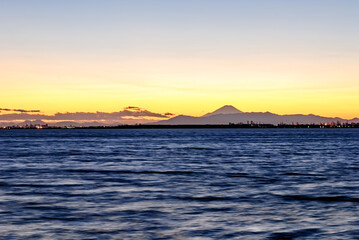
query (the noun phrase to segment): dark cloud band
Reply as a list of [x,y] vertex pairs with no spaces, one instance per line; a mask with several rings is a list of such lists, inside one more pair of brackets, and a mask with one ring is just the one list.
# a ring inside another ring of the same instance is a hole
[[0,108],[0,111],[13,112],[29,113],[37,113],[41,111],[39,110],[32,110],[16,109]]
[[[117,120],[122,120],[128,118],[168,118],[174,114],[166,113],[164,114],[151,112],[137,107],[127,107],[122,111],[106,113],[108,112],[77,112],[57,113],[53,115],[39,114],[28,114],[31,113],[36,113],[40,111],[36,110],[26,110],[22,111],[18,109],[16,111],[10,110],[12,111],[21,113],[12,113],[0,114],[0,121],[4,121],[29,120],[33,120],[37,119],[42,120],[52,120],[56,121],[61,120],[75,120],[79,121],[98,120],[106,120],[110,121]],[[7,111],[11,111],[8,109],[4,110],[1,108],[0,110]]]

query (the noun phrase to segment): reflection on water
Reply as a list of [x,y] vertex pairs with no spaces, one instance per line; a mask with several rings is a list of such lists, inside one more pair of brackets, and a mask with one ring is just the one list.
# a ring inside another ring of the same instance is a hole
[[357,239],[359,235],[359,219],[358,215],[359,201],[359,130],[340,129],[220,129],[120,130],[12,130],[0,131],[0,239],[296,239]]

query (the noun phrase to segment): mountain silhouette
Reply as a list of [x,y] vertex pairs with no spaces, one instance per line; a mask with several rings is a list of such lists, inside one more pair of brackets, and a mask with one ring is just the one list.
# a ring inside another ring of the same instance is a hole
[[21,123],[19,123],[20,126],[31,125],[44,125],[47,123],[39,119],[38,119],[36,120],[30,121],[32,120],[27,120]]
[[206,114],[201,117],[197,117],[182,115],[177,116],[173,118],[166,120],[159,121],[152,124],[165,125],[193,125],[216,124],[243,123],[245,124],[255,122],[253,123],[272,124],[276,125],[281,123],[286,124],[318,124],[322,123],[343,122],[343,123],[348,122],[350,123],[355,122],[359,122],[359,119],[357,118],[349,120],[340,118],[336,118],[324,117],[316,115],[311,114],[307,115],[299,114],[285,115],[281,115],[268,112],[242,112],[234,107],[229,105],[226,105],[211,113]]
[[[206,125],[210,124],[214,125],[218,124],[223,125],[227,125],[231,123],[236,124],[250,124],[254,123],[263,124],[271,124],[275,125],[282,124],[316,124],[335,123],[339,122],[344,123],[359,123],[359,118],[354,118],[350,120],[341,118],[336,118],[324,117],[312,114],[306,115],[301,114],[281,115],[268,112],[243,112],[239,110],[231,105],[226,105],[212,112],[206,114],[200,117],[181,115],[165,120],[154,122],[149,119],[127,119],[119,118],[108,121],[84,121],[68,120],[53,122],[55,121],[50,121],[47,125],[60,127],[67,126],[72,126],[77,127],[81,126],[85,127],[92,126],[106,126],[129,125],[140,124],[149,125]],[[0,121],[0,127],[13,126],[45,125],[47,123],[41,120],[42,119],[35,119],[22,122],[12,121]],[[45,120],[50,117],[46,115],[41,115],[47,118]],[[33,115],[25,115],[29,116],[33,117]],[[88,113],[92,116],[94,114]]]
[[226,105],[222,107],[214,111],[215,112],[208,113],[202,116],[203,117],[207,117],[219,114],[234,114],[241,113],[243,112],[239,110],[231,105]]

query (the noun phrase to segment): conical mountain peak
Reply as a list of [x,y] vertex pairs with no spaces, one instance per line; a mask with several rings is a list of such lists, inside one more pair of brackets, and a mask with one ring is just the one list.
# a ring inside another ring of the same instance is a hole
[[213,112],[208,113],[203,116],[203,117],[214,116],[212,115],[223,114],[234,114],[241,113],[243,112],[239,110],[231,105],[226,105],[218,109]]

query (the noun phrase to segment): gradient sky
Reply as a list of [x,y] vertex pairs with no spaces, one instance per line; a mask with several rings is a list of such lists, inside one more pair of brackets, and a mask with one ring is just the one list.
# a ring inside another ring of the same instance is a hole
[[206,0],[105,0],[63,0],[59,1],[37,0],[0,0],[0,107],[9,108],[39,109],[45,113],[85,111],[117,111],[127,106],[137,106],[157,112],[172,112],[177,114],[202,115],[226,104],[231,104],[243,111],[268,111],[280,114],[300,113],[305,114],[313,113],[325,116],[351,118],[359,116],[359,0]]

